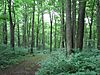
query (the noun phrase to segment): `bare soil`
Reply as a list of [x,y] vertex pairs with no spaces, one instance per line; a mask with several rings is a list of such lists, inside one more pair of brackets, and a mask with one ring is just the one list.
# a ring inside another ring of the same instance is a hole
[[0,75],[35,75],[35,73],[38,69],[39,67],[40,69],[40,65],[37,63],[43,59],[43,56],[42,55],[39,55],[35,56],[29,56],[24,59],[25,60],[16,65],[14,65],[2,71],[1,69],[0,71]]

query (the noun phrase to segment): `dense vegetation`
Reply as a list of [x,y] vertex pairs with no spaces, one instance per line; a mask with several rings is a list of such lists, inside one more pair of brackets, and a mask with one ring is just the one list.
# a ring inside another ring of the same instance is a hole
[[45,55],[46,53],[47,57],[43,61],[39,62],[40,68],[39,67],[39,71],[36,72],[36,75],[100,75],[100,24],[100,0],[0,0],[0,69],[3,69],[8,68],[12,65],[17,64],[22,61],[28,55],[32,55],[33,57],[36,55],[40,54]]

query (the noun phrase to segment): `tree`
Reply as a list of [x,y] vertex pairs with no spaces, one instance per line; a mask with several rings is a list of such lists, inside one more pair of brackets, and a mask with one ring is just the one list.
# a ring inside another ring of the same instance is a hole
[[80,0],[79,1],[79,5],[78,18],[78,25],[77,38],[77,49],[78,47],[81,51],[83,47],[83,43],[84,31],[84,23],[85,13],[86,1]]
[[50,20],[50,26],[51,24],[50,31],[50,52],[52,52],[52,31],[53,19],[53,13],[49,12]]
[[62,38],[61,37],[62,42],[61,40],[62,44],[61,43],[62,47],[63,49],[64,47],[64,43],[65,37],[65,33],[63,32],[65,32],[64,28],[65,30],[64,21],[64,0],[60,1],[62,2],[62,6],[61,13],[61,26],[62,24],[61,28]]
[[32,22],[32,34],[31,47],[31,53],[33,53],[33,47],[35,46],[35,42],[34,31],[34,24],[35,12],[35,0],[34,0],[33,9]]
[[76,41],[75,35],[76,37],[76,0],[72,0],[72,48],[75,48],[75,41],[76,43],[75,39]]
[[3,42],[6,46],[7,44],[7,22],[6,18],[7,20],[6,15],[6,0],[4,0],[4,19],[3,32]]
[[55,20],[55,32],[54,36],[55,35],[54,41],[55,41],[54,47],[56,50],[57,45],[56,47],[57,43],[56,45],[57,39],[56,41],[57,35],[57,28],[56,17],[54,18]]
[[17,21],[17,29],[18,33],[17,31],[18,35],[18,47],[20,47],[20,32],[19,25],[19,21]]
[[100,51],[100,0],[98,0],[96,1],[97,9],[97,15],[96,13],[97,17],[96,15],[97,19],[97,47]]
[[23,7],[25,11],[24,10],[25,13],[23,13],[23,18],[24,18],[23,22],[24,20],[23,25],[23,46],[26,47],[27,43],[27,37],[26,33],[27,29],[27,11],[26,13],[27,10],[27,4],[25,3]]
[[69,56],[71,54],[72,48],[72,38],[71,25],[71,0],[66,0],[66,34],[67,46],[67,55]]
[[14,49],[14,30],[15,24],[13,24],[12,15],[12,11],[11,13],[12,9],[11,6],[12,8],[11,2],[12,4],[12,0],[8,0],[8,6],[9,12],[10,24],[10,44],[13,49]]
[[[43,50],[45,47],[45,38],[44,35],[45,37],[44,30],[44,11],[42,9],[42,40]],[[43,6],[43,5],[44,4],[40,5]]]

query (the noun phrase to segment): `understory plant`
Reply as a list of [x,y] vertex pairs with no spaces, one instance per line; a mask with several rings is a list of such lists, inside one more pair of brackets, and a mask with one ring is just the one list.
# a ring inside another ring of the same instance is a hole
[[41,67],[36,73],[36,75],[100,75],[100,51],[95,49],[92,49],[88,50],[84,50],[81,52],[76,52],[72,54],[68,57],[66,57],[65,52],[65,50],[63,50],[53,51],[48,57],[45,61],[40,62]]

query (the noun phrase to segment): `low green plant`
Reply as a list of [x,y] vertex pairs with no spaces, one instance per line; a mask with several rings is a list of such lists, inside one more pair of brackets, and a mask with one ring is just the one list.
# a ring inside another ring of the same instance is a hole
[[36,75],[100,75],[100,51],[98,50],[90,49],[92,50],[84,50],[81,52],[77,52],[73,54],[72,54],[68,57],[66,57],[65,52],[65,50],[61,51],[63,50],[54,51],[49,55],[47,60],[40,62],[41,66],[41,67],[36,73]]
[[10,66],[11,65],[16,64],[26,55],[27,51],[27,49],[15,47],[15,50],[13,50],[9,47],[11,46],[6,46],[2,45],[1,47],[0,45],[0,69],[2,69],[2,70]]

